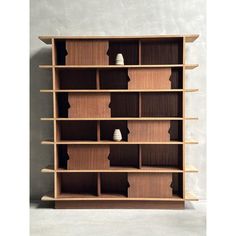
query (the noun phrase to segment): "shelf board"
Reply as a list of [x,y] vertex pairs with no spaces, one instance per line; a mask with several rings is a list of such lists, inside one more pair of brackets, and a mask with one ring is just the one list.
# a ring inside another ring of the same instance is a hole
[[135,36],[39,36],[39,39],[43,42],[47,44],[52,44],[52,39],[59,39],[63,40],[68,39],[151,39],[170,38],[179,38],[183,37],[185,38],[185,42],[193,42],[200,36],[197,34],[188,34],[186,35],[153,35]]
[[98,118],[94,118],[89,117],[85,118],[41,118],[42,121],[52,121],[56,120],[57,121],[76,121],[93,120],[102,120],[100,121],[107,120],[111,120],[109,121],[116,120],[134,120],[147,121],[151,120],[154,121],[171,120],[198,120],[198,118],[192,117],[184,117],[186,118],[178,117],[116,117]]
[[68,69],[72,68],[77,69],[95,68],[102,69],[111,68],[109,69],[115,68],[113,69],[122,68],[172,68],[185,67],[185,69],[193,69],[199,66],[197,65],[199,64],[168,64],[164,65],[54,65],[56,66],[50,65],[39,65],[39,68],[46,69],[56,68],[60,69]]
[[[116,173],[183,173],[184,171],[178,168],[174,167],[153,167],[145,166],[140,169],[132,167],[111,167],[108,169],[90,169],[84,170],[86,169],[80,170],[69,170],[60,168],[56,170],[54,170],[53,166],[49,166],[42,169],[41,170],[42,173],[55,173],[53,172],[62,173],[92,173],[105,173],[109,172]],[[189,166],[191,167],[186,167],[186,172],[198,172],[198,171],[195,167]]]
[[66,89],[68,90],[61,89],[59,90],[43,89],[39,91],[45,93],[54,93],[52,92],[59,93],[64,93],[62,92],[71,93],[104,93],[123,92],[148,92],[146,93],[151,92],[197,92],[200,90],[198,89],[142,89],[136,90],[120,89],[116,89],[110,90],[106,89],[88,90],[78,90],[74,89],[72,90]]
[[41,141],[41,144],[47,144],[51,145],[56,144],[88,144],[95,145],[93,144],[102,145],[121,145],[144,144],[180,144],[198,144],[198,142],[196,141],[191,140],[183,142],[182,141],[178,141],[160,142],[134,142],[122,141],[118,142],[114,141],[81,141],[67,140],[65,141],[56,141],[58,142],[50,141]]
[[84,201],[82,200],[97,201],[107,200],[114,201],[159,201],[184,201],[184,199],[176,195],[172,195],[174,196],[170,198],[129,198],[124,195],[116,194],[101,194],[100,196],[96,196],[91,194],[67,194],[64,193],[59,195],[59,197],[55,198],[54,198],[52,194],[44,196],[40,199],[43,201]]
[[185,194],[185,198],[180,197],[176,195],[172,195],[174,196],[170,198],[131,198],[124,196],[126,195],[114,194],[101,194],[100,196],[96,196],[91,194],[67,194],[63,193],[65,194],[60,194],[58,198],[54,198],[52,194],[43,196],[41,199],[43,201],[81,201],[85,200],[94,201],[110,200],[110,201],[114,200],[119,201],[165,201],[198,201],[198,198],[192,194],[191,193],[187,193]]

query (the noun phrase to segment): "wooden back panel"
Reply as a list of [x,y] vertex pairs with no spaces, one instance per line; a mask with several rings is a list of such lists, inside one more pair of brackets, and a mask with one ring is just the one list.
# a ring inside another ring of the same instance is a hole
[[97,94],[91,93],[68,93],[68,98],[70,106],[68,113],[68,117],[71,118],[86,118],[90,117],[94,118],[111,117],[111,111],[109,107],[110,101],[110,94],[108,93],[101,93]]
[[108,169],[109,167],[109,158],[108,160],[109,152],[109,146],[107,145],[68,145],[68,151],[69,159],[67,163],[67,167],[69,170],[82,169]]
[[163,93],[142,93],[141,96],[142,103],[141,104],[141,116],[144,117],[182,117],[182,94],[177,92],[167,92]]
[[62,173],[60,174],[61,186],[61,193],[70,193],[80,194],[84,193],[97,195],[97,173]]
[[128,128],[129,130],[128,141],[133,142],[137,141],[140,142],[145,141],[143,142],[153,141],[157,141],[155,142],[162,141],[170,141],[170,136],[169,132],[170,126],[170,121],[128,121]]
[[101,194],[105,193],[106,194],[112,193],[115,194],[121,194],[127,196],[128,183],[127,178],[127,173],[101,173]]
[[171,83],[170,79],[171,75],[171,68],[129,68],[128,73],[130,80],[128,84],[128,89],[132,90],[137,89],[171,89]]
[[68,54],[66,57],[66,65],[108,65],[109,63],[109,59],[107,55],[108,47],[108,41],[106,40],[66,40],[66,49]]
[[129,173],[128,176],[128,181],[130,186],[128,189],[128,197],[135,197],[139,198],[144,197],[164,197],[168,198],[172,197],[172,190],[171,186],[172,180],[172,174],[170,173]]
[[142,40],[141,45],[141,62],[143,65],[150,64],[183,64],[183,41],[182,37],[177,39],[170,39],[172,40],[166,39]]
[[141,146],[142,166],[145,167],[159,167],[163,166],[176,167],[182,169],[182,145],[143,145]]

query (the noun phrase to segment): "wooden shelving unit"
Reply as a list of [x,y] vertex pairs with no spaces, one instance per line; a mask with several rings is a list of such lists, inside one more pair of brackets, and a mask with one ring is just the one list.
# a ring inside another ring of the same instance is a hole
[[[199,142],[187,139],[185,130],[186,122],[195,122],[196,117],[185,117],[185,93],[190,92],[198,92],[198,88],[185,88],[185,70],[197,68],[198,64],[185,64],[185,44],[196,40],[199,35],[167,35],[165,36],[91,37],[43,36],[39,37],[43,42],[52,46],[52,64],[38,66],[43,69],[48,69],[52,71],[52,89],[43,89],[39,92],[52,94],[53,106],[53,117],[41,118],[41,120],[53,122],[53,140],[45,140],[40,143],[54,146],[54,165],[43,168],[41,173],[49,173],[54,175],[54,192],[41,198],[45,201],[55,201],[55,208],[158,208],[179,209],[184,208],[185,201],[193,201],[198,200],[194,195],[186,192],[185,183],[188,173],[195,173],[199,171],[194,167],[186,165],[185,145]],[[112,140],[114,129],[120,129],[122,134],[122,141],[118,142]],[[118,53],[123,53],[125,65],[115,65],[115,58]]]

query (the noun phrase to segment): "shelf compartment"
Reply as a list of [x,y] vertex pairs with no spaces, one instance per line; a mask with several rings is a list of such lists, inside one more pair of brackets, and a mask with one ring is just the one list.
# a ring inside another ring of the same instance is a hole
[[104,93],[95,94],[91,93],[84,94],[76,93],[69,93],[68,98],[68,102],[69,100],[70,107],[68,111],[68,116],[69,118],[76,117],[111,117],[110,102],[110,94]]
[[172,118],[182,117],[182,93],[174,92],[156,93],[152,92],[146,93],[139,93],[135,92],[131,93],[72,93],[56,93],[57,103],[57,117],[62,118],[87,118],[132,117],[138,117],[142,118],[147,117],[151,118],[154,117],[158,118],[165,117],[174,117]]
[[107,145],[103,145],[99,146],[95,145],[68,145],[67,148],[68,158],[69,156],[67,163],[67,169],[69,170],[73,170],[80,169],[78,170],[88,169],[92,170],[93,169],[108,169],[109,167],[109,158],[108,160],[109,152],[109,146]]
[[122,140],[124,141],[128,141],[128,134],[127,121],[100,121],[100,138],[102,141],[109,140],[113,140],[113,134],[115,129],[120,129],[122,134]]
[[110,97],[111,101],[110,105],[111,111],[111,117],[138,117],[139,115],[139,94],[137,93],[125,93],[127,94],[119,93],[111,93]]
[[128,69],[124,69],[120,68],[121,69],[105,69],[99,70],[99,85],[100,89],[106,90],[107,89],[128,89],[128,83],[129,79],[128,74]]
[[128,197],[133,198],[171,198],[175,195],[182,197],[182,184],[181,180],[182,178],[182,174],[174,173],[129,173],[128,176],[129,187],[128,192]]
[[180,38],[170,39],[156,39],[142,40],[141,43],[141,63],[142,65],[151,64],[182,64],[183,62],[183,39],[181,36]]
[[67,141],[71,140],[76,141],[83,141],[88,140],[93,141],[97,141],[97,122],[95,121],[58,121],[57,124],[57,130],[58,138],[57,136],[58,141]]
[[160,142],[177,141],[181,141],[182,139],[182,122],[180,121],[128,121],[128,128],[129,132],[128,139],[129,142]]
[[107,54],[109,57],[109,65],[115,65],[116,57],[117,54],[120,53],[123,55],[124,59],[124,64],[127,65],[136,65],[140,62],[138,60],[139,56],[138,51],[139,53],[139,44],[138,40],[110,40],[109,43],[109,48]]
[[109,157],[110,165],[110,169],[119,168],[139,168],[139,146],[137,145],[111,145],[110,148],[110,153],[108,159]]
[[108,59],[109,59],[107,55],[108,47],[108,40],[88,40],[84,39],[82,40],[66,39],[64,40],[56,40],[56,51],[57,65],[108,65]]
[[128,177],[127,173],[100,173],[101,189],[101,195],[107,195],[108,193],[108,198],[110,194],[114,195],[121,195],[127,197],[128,195],[128,185],[129,187],[128,181]]
[[182,80],[183,78],[183,72],[182,68],[131,68],[129,69],[128,70],[128,74],[129,78],[128,87],[129,90],[144,89],[179,89],[183,88]]
[[63,197],[63,194],[66,198],[69,194],[70,197],[76,197],[76,195],[84,195],[86,198],[88,195],[93,196],[97,196],[97,174],[95,173],[59,173],[57,174],[58,182],[58,193],[59,197]]
[[63,69],[56,69],[57,81],[59,90],[60,89],[70,90],[74,89],[81,90],[96,89],[96,69],[73,69],[69,70]]
[[132,198],[136,198],[143,197],[143,198],[148,197],[152,198],[153,197],[163,197],[168,198],[172,197],[172,190],[171,185],[172,179],[172,175],[167,173],[167,174],[144,173],[143,173],[129,173],[128,178],[129,184],[130,186],[128,190],[128,196]]
[[182,94],[178,93],[174,93],[174,92],[170,93],[166,92],[168,93],[142,93],[141,96],[141,117],[181,117],[182,115]]
[[183,153],[183,149],[182,145],[141,145],[141,161],[142,159],[141,167],[144,168],[161,168],[161,167],[165,168],[165,167],[182,169],[183,167],[183,162],[182,157]]

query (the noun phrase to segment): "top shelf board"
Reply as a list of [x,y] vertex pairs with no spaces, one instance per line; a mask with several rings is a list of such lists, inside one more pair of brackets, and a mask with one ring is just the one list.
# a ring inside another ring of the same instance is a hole
[[194,42],[199,36],[198,34],[192,34],[188,35],[154,35],[136,36],[39,36],[39,39],[46,44],[52,44],[52,39],[62,40],[65,39],[141,39],[139,40],[146,39],[151,39],[170,38],[185,38],[185,42],[190,43],[190,42]]

